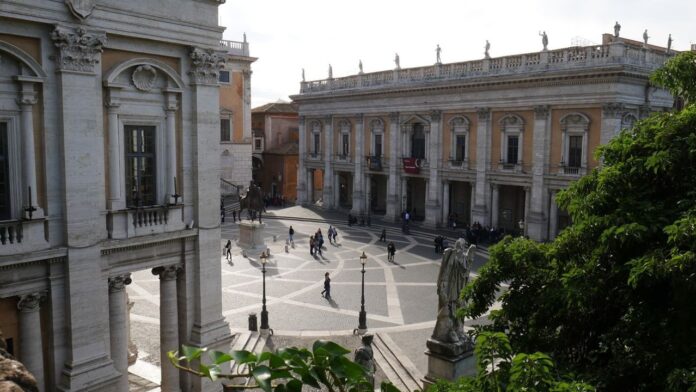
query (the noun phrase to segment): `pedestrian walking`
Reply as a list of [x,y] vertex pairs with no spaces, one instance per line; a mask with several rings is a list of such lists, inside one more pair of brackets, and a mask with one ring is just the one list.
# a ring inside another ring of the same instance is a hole
[[324,285],[324,289],[321,293],[321,295],[325,298],[329,300],[331,300],[330,289],[330,282],[331,280],[328,272],[325,273]]
[[225,254],[228,261],[231,260],[232,256],[231,253],[231,249],[232,245],[231,240],[228,240],[225,246]]
[[233,217],[233,222],[236,222],[237,215],[236,210],[234,210],[232,211]]
[[315,240],[314,236],[310,236],[309,241],[310,251],[310,255],[314,256]]
[[221,211],[221,223],[224,223],[225,221],[225,211],[223,208]]
[[390,242],[387,247],[388,255],[388,261],[393,263],[394,261],[394,257],[396,250],[395,246],[393,242]]
[[330,226],[327,233],[328,238],[330,242],[331,244],[333,240],[333,230],[334,230],[332,226],[330,224]]
[[333,231],[333,241],[335,245],[337,242],[337,230],[334,226]]
[[288,239],[290,243],[294,243],[293,238],[295,232],[292,226],[292,224],[289,229],[288,234],[289,234]]
[[380,242],[386,242],[386,230],[384,227],[383,230],[382,229],[381,235],[379,239]]

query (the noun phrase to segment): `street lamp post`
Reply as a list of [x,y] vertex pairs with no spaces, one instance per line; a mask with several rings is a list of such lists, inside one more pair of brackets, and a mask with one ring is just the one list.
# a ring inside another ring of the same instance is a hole
[[359,325],[356,331],[360,334],[364,334],[367,330],[366,320],[365,301],[364,289],[365,277],[365,265],[367,257],[364,251],[360,257],[362,278],[361,289],[361,309],[359,315]]
[[268,320],[268,313],[266,307],[266,289],[265,280],[266,270],[265,266],[267,262],[267,256],[265,252],[262,252],[260,258],[262,266],[263,282],[262,305],[261,318],[261,324],[260,329],[262,333],[267,333],[270,331],[272,335],[269,325]]

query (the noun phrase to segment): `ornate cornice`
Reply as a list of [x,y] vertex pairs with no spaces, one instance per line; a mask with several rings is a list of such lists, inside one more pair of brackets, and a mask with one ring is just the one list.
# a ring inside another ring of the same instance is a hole
[[57,26],[51,34],[51,38],[58,49],[58,55],[56,59],[58,69],[62,71],[73,71],[95,73],[95,67],[100,61],[101,52],[103,51],[102,47],[106,44],[107,40],[106,34],[102,32],[89,32],[80,26],[76,29],[61,26]]
[[548,105],[539,105],[534,108],[535,114],[535,118],[540,120],[547,119],[549,114],[550,110]]
[[108,278],[109,290],[112,294],[113,293],[120,291],[124,289],[126,285],[129,285],[132,281],[130,277],[131,276],[130,272],[122,275]]
[[39,311],[40,303],[45,299],[46,293],[45,291],[40,291],[20,296],[20,300],[18,301],[17,306],[18,310],[24,312],[28,312]]
[[220,70],[224,68],[225,62],[224,56],[212,50],[209,50],[197,48],[192,48],[190,55],[192,62],[191,70],[187,73],[192,77],[192,84],[217,85]]
[[176,279],[178,273],[181,269],[181,267],[174,265],[167,266],[157,267],[152,269],[152,275],[159,275],[160,280],[172,280]]

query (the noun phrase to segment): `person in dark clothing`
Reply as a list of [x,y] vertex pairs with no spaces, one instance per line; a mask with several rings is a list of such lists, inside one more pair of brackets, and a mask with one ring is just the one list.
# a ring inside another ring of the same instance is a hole
[[292,226],[290,226],[288,233],[289,234],[288,239],[288,240],[290,243],[294,243],[293,238],[295,232]]
[[321,293],[321,295],[325,298],[329,300],[331,300],[330,289],[330,282],[331,280],[329,276],[329,272],[326,272],[325,275],[324,285],[324,289]]
[[393,242],[390,242],[387,247],[388,255],[388,261],[390,262],[394,262],[394,256],[396,251],[395,246]]
[[314,256],[315,241],[314,236],[310,236],[309,240],[310,254],[310,255]]
[[232,245],[231,240],[228,240],[225,246],[226,252],[226,257],[228,261],[231,260],[232,256],[231,253],[231,249]]
[[232,211],[233,217],[233,222],[236,222],[237,218],[237,215],[236,210],[234,210]]
[[383,229],[381,233],[381,235],[379,241],[382,242],[386,242],[386,229]]

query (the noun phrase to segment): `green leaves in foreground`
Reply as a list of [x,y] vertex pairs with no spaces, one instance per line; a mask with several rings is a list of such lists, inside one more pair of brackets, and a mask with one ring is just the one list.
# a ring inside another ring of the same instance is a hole
[[[257,355],[248,351],[235,351],[228,353],[211,350],[208,354],[209,361],[202,361],[203,355],[208,350],[182,345],[181,355],[177,352],[168,352],[169,360],[180,370],[213,380],[221,379],[237,381],[227,386],[240,389],[250,389],[259,388],[266,392],[301,392],[304,385],[333,392],[351,392],[372,391],[373,386],[368,382],[366,370],[345,356],[351,351],[331,341],[319,340],[313,344],[312,350],[293,347],[280,349],[275,352],[265,352]],[[385,392],[399,392],[391,383],[382,383],[381,390]],[[221,365],[232,364],[233,372],[225,373],[221,371]]]

